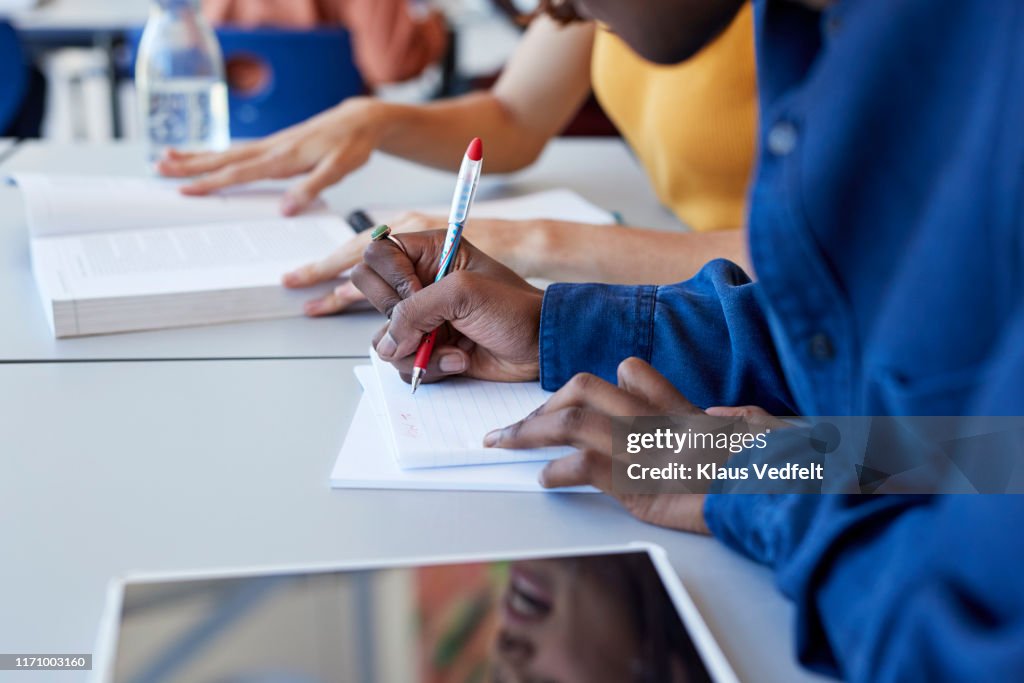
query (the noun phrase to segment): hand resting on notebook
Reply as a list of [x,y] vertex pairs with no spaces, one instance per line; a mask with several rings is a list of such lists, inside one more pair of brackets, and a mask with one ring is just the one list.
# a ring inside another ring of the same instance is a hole
[[416,350],[424,334],[442,327],[424,381],[435,381],[449,375],[462,374],[479,379],[516,382],[536,380],[539,376],[538,337],[543,292],[532,286],[508,268],[488,256],[464,239],[457,253],[449,276],[432,285],[443,246],[444,230],[398,235],[407,253],[388,240],[371,243],[364,252],[364,261],[353,270],[352,281],[374,306],[390,319],[375,337],[373,344],[379,356],[397,367],[405,380],[409,381]]
[[660,374],[640,359],[631,358],[622,362],[618,369],[618,387],[592,375],[579,374],[557,392],[539,409],[519,422],[488,434],[484,441],[487,447],[533,448],[556,444],[573,446],[578,451],[547,464],[540,475],[540,482],[546,489],[589,484],[618,499],[631,514],[646,522],[687,531],[707,533],[702,511],[704,496],[671,494],[622,494],[613,487],[612,416],[655,415],[692,415],[700,412]]
[[[614,497],[635,517],[649,523],[690,532],[709,533],[703,514],[704,495],[673,493],[628,493],[613,485],[613,463],[617,456],[613,448],[612,417],[667,415],[684,417],[701,415],[705,412],[695,406],[663,376],[640,358],[628,358],[619,365],[617,372],[617,386],[589,374],[579,374],[548,399],[544,405],[517,423],[490,433],[485,437],[485,447],[520,449],[567,446],[577,449],[574,453],[549,462],[540,474],[540,484],[546,488],[590,485]],[[709,407],[707,414],[722,418],[740,418],[754,432],[763,431],[765,427],[785,426],[759,407]]]

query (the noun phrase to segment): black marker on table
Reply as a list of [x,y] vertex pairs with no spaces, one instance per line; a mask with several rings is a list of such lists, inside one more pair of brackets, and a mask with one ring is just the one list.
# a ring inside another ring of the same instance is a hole
[[363,210],[357,209],[349,214],[346,219],[351,228],[358,234],[376,227],[377,223],[373,221],[371,217]]

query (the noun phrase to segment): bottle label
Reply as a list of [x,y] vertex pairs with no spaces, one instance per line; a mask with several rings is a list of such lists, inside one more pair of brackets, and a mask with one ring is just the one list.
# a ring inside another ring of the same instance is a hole
[[151,86],[144,99],[146,128],[149,141],[155,147],[174,147],[184,149],[220,149],[227,145],[227,121],[226,88],[220,81],[205,79],[180,79]]

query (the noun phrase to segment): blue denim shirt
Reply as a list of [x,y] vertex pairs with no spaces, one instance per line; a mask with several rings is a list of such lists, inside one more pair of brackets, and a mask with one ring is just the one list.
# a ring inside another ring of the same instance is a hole
[[[756,284],[730,262],[712,261],[694,280],[670,286],[555,285],[545,295],[540,334],[541,379],[553,390],[582,370],[613,380],[618,362],[632,355],[650,361],[699,406],[755,404],[777,414],[838,415],[1024,415],[1024,4],[1016,0],[845,0],[818,14],[786,0],[755,1],[761,121],[758,164],[750,192],[749,237]],[[857,681],[1021,680],[1024,676],[1024,548],[1024,501],[1016,497],[722,496],[709,496],[705,511],[712,532],[732,547],[774,568],[781,589],[797,603],[799,656],[807,665]]]

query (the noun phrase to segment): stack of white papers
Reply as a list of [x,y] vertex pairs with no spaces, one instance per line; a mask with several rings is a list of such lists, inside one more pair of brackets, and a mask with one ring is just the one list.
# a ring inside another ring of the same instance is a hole
[[[415,396],[393,367],[381,361],[373,354],[372,365],[355,368],[364,392],[331,476],[332,486],[340,488],[442,489],[500,491],[542,491],[537,478],[546,461],[572,453],[567,447],[529,450],[487,449],[482,446],[483,438],[491,429],[507,426],[523,418],[543,403],[550,394],[541,389],[539,383],[499,383],[460,378],[420,387]],[[574,492],[595,491],[587,486],[563,490]]]

